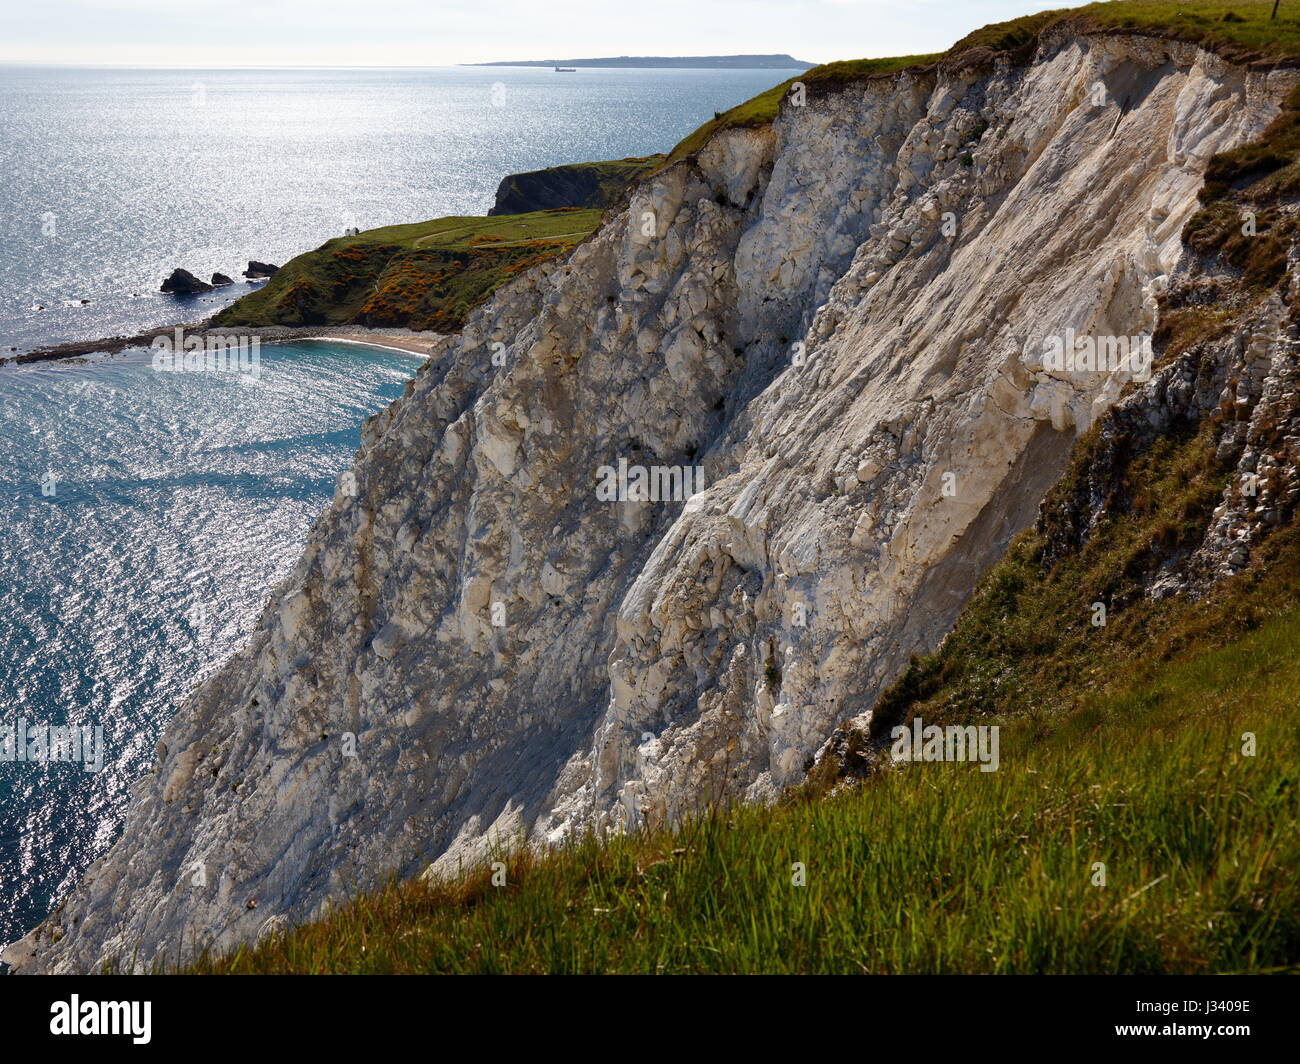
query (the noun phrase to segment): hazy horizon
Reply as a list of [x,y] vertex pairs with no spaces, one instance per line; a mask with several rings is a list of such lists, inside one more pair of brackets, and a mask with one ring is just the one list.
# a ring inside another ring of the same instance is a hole
[[[0,67],[38,67],[54,69],[175,69],[195,70],[214,69],[229,70],[252,69],[343,70],[441,70],[461,67],[524,66],[529,64],[568,61],[572,59],[588,61],[592,58],[630,58],[630,56],[564,56],[525,60],[521,59],[437,64],[352,64],[322,63],[268,64],[253,63],[247,64],[227,63],[198,66],[182,66],[159,63],[74,62],[54,60],[34,60],[0,59]],[[651,70],[696,69],[777,70],[784,69],[779,67],[655,68],[623,68],[616,69],[640,69]],[[637,58],[681,58],[686,59],[707,57],[681,54],[669,56],[637,56]]]
[[158,0],[53,0],[39,9],[9,10],[0,16],[0,63],[8,65],[175,68],[433,68],[496,62],[537,62],[560,58],[782,54],[810,63],[876,56],[920,54],[943,50],[975,27],[1062,5],[1048,0],[807,0],[781,4],[768,0],[663,0],[649,19],[643,10],[612,10],[594,0],[557,0],[544,9],[521,0],[506,0],[488,9],[476,0],[445,0],[432,7],[413,0],[374,0],[365,26],[355,25],[355,7],[337,0],[272,0],[255,8],[233,9],[210,0],[197,0],[181,11]]

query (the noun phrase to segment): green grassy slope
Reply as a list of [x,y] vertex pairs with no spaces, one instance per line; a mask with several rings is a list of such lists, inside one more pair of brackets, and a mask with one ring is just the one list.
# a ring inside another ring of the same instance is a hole
[[[1300,960],[1300,884],[1291,873],[1300,857],[1300,680],[1289,664],[1300,634],[1300,610],[1290,609],[1223,649],[1190,651],[1163,662],[1137,687],[1090,696],[1049,724],[1024,718],[1002,729],[999,771],[982,773],[972,764],[903,765],[837,796],[770,809],[742,808],[691,823],[678,832],[587,840],[546,857],[506,857],[506,883],[495,887],[488,872],[445,885],[399,884],[347,904],[321,922],[195,970],[203,972],[1211,972],[1295,969]],[[1255,735],[1256,756],[1241,754],[1245,731]],[[804,865],[804,886],[794,885],[796,863]]]
[[454,217],[369,230],[357,236],[336,238],[290,261],[263,286],[219,313],[214,321],[218,326],[307,325],[356,323],[449,331],[459,327],[470,309],[517,273],[566,250],[591,233],[600,222],[601,210],[562,209],[492,217]]

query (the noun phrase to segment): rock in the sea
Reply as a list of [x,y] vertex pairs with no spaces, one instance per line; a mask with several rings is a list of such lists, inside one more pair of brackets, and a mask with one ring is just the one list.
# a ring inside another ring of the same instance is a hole
[[211,286],[226,286],[234,283],[232,278],[219,272],[214,272],[211,278]]
[[250,280],[269,278],[277,272],[279,268],[277,265],[269,264],[250,259],[247,269],[241,274],[246,278]]
[[163,283],[160,290],[164,293],[168,293],[180,295],[191,295],[212,290],[213,286],[202,281],[187,270],[177,268]]

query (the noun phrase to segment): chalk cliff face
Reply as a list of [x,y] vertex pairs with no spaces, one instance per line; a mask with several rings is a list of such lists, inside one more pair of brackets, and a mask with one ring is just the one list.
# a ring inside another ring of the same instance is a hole
[[[1043,363],[1051,336],[1149,336],[1210,156],[1260,134],[1295,75],[1247,72],[1193,46],[1135,36],[1045,37],[1031,65],[952,66],[861,82],[786,104],[774,127],[722,133],[700,153],[637,187],[628,206],[566,259],[534,268],[473,314],[461,334],[445,338],[402,399],[365,426],[362,449],[291,575],[274,593],[248,645],[185,703],[160,744],[157,771],[139,784],[122,838],[43,927],[5,954],[22,970],[83,970],[111,958],[181,960],[203,945],[226,949],[395,872],[446,871],[482,857],[488,840],[556,842],[572,831],[678,817],[723,796],[765,801],[796,780],[837,723],[864,712],[912,654],[937,645],[975,581],[1031,517],[1078,434],[1117,399],[1130,371],[1080,373]],[[704,467],[704,488],[685,501],[602,500],[600,466]]]

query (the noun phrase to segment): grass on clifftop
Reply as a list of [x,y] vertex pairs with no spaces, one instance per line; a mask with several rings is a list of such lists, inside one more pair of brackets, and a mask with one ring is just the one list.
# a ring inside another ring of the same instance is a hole
[[1235,3],[1218,0],[1113,0],[1076,8],[1045,11],[994,24],[973,31],[944,52],[926,55],[842,61],[817,66],[715,117],[678,143],[668,157],[665,166],[700,150],[714,134],[725,129],[761,126],[775,121],[782,99],[796,81],[805,84],[810,95],[840,85],[958,57],[979,48],[1007,54],[1013,63],[1025,63],[1031,58],[1040,34],[1050,26],[1073,19],[1086,28],[1143,31],[1202,44],[1236,61],[1293,60],[1300,56],[1300,2],[1283,0],[1277,20],[1271,22],[1272,0],[1244,0]]
[[[506,858],[506,885],[494,887],[487,872],[447,885],[397,884],[343,906],[324,920],[221,960],[206,959],[193,969],[202,973],[338,973],[1199,972],[1295,970],[1300,958],[1300,882],[1292,874],[1300,855],[1300,680],[1290,665],[1300,634],[1300,612],[1292,609],[1231,646],[1168,660],[1140,687],[1085,699],[1043,734],[1029,721],[1003,729],[998,772],[983,773],[971,764],[920,763],[890,771],[835,797],[772,808],[740,808],[692,822],[679,831],[585,840],[550,856]],[[1242,733],[1255,734],[1256,756],[1242,755]],[[800,863],[805,885],[793,884]]]
[[781,100],[796,82],[813,87],[891,73],[938,59],[939,55],[919,55],[890,58],[842,61],[815,67],[783,82],[747,101],[721,113],[695,130],[675,146],[664,162],[664,167],[698,151],[717,133],[726,129],[756,127],[769,124],[776,119]]
[[461,326],[469,310],[516,274],[566,250],[590,234],[599,223],[602,211],[563,208],[518,215],[443,218],[427,222],[385,227],[335,239],[290,261],[263,286],[219,313],[214,322],[221,326],[284,325],[288,326],[357,324],[449,331]]
[[1293,0],[1281,0],[1277,20],[1270,20],[1274,0],[1115,0],[1111,2],[1091,4],[1063,14],[1084,16],[1098,27],[1149,31],[1205,45],[1236,61],[1293,58],[1300,54],[1300,5]]

